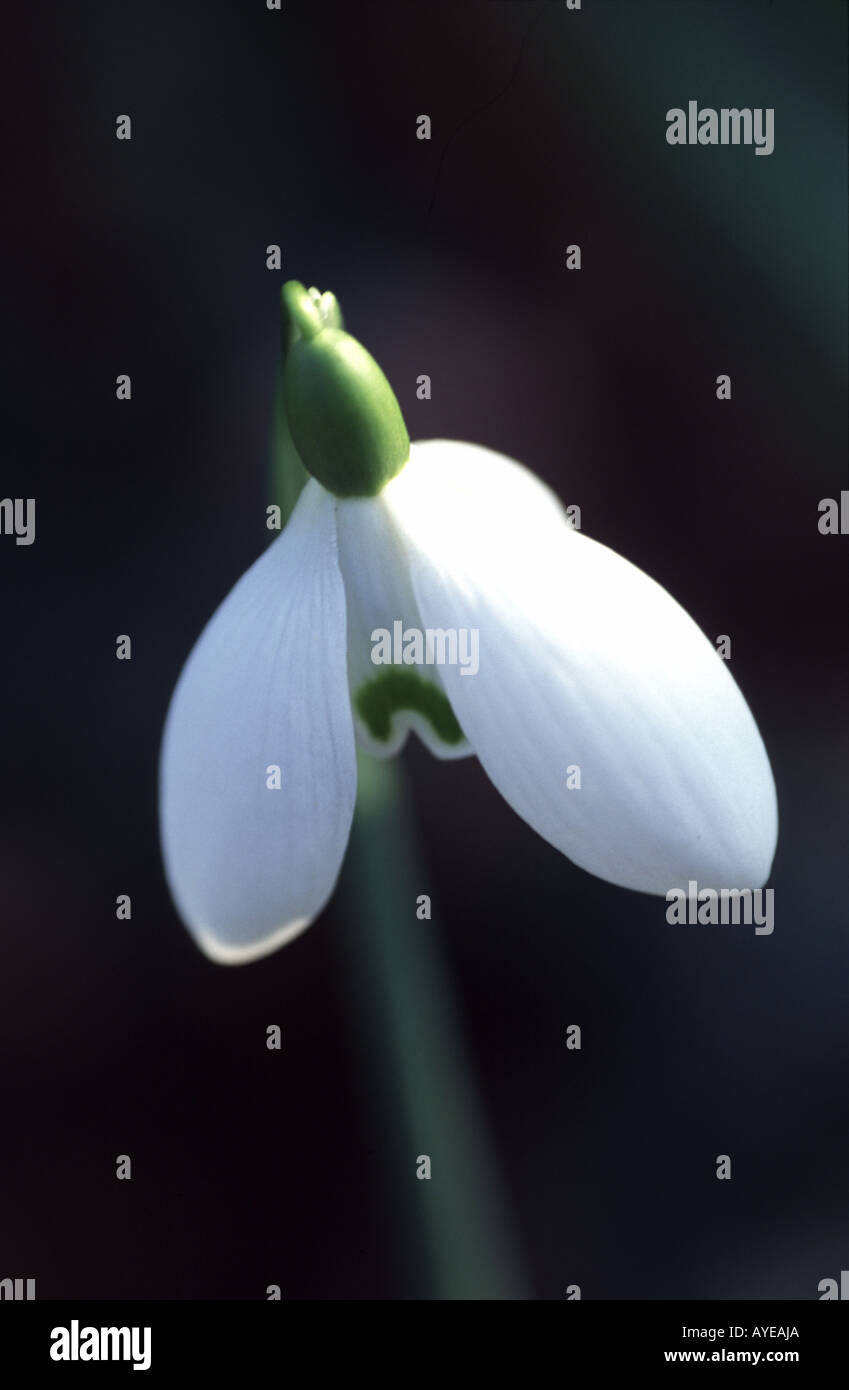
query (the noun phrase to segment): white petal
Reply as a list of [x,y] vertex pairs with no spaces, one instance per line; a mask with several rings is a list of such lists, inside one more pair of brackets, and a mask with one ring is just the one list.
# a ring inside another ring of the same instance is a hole
[[[219,962],[240,963],[265,955],[301,932],[321,910],[333,890],[349,835],[356,790],[355,748],[345,667],[345,598],[337,561],[334,500],[312,480],[306,486],[284,531],[250,568],[216,612],[189,657],[174,694],[165,729],[161,763],[161,827],[167,875],[178,910],[205,953]],[[266,781],[272,764],[281,768],[280,789],[270,789]]]
[[[459,720],[493,783],[529,825],[583,868],[611,882],[653,894],[685,886],[692,877],[705,887],[760,887],[769,876],[777,835],[777,806],[770,764],[754,720],[725,663],[684,610],[657,584],[614,552],[572,530],[546,489],[513,461],[467,445],[435,441],[414,447],[410,463],[382,494],[407,542],[416,597],[425,623],[480,629],[480,671],[473,677],[446,666],[439,671]],[[580,767],[580,790],[567,788],[569,766]]]
[[384,758],[398,752],[412,729],[436,757],[451,759],[469,755],[472,749],[458,727],[433,663],[376,665],[373,656],[377,650],[372,634],[382,629],[395,637],[395,623],[401,623],[399,633],[424,628],[410,581],[408,555],[380,494],[377,498],[340,501],[337,508],[339,562],[345,584],[348,615],[348,671],[357,740],[373,755]]

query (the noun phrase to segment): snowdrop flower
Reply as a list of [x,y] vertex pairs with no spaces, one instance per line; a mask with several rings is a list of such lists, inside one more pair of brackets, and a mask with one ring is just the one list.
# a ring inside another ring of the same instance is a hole
[[[243,962],[262,956],[298,935],[318,916],[333,891],[349,837],[356,792],[355,739],[377,756],[395,754],[413,729],[438,759],[475,754],[497,789],[533,829],[581,868],[623,887],[659,895],[692,879],[715,886],[760,888],[769,875],[777,837],[776,797],[769,761],[753,717],[725,662],[676,600],[628,561],[573,529],[555,495],[519,463],[470,443],[437,440],[411,445],[397,401],[376,362],[341,326],[333,297],[290,282],[282,291],[290,329],[283,387],[290,430],[309,478],[283,531],[239,581],[205,628],[181,673],[167,718],[161,758],[161,824],[165,865],[175,904],[203,951],[219,962]],[[437,649],[418,649],[421,664],[374,664],[375,634],[401,622],[403,632],[479,633],[479,670],[442,660]]]

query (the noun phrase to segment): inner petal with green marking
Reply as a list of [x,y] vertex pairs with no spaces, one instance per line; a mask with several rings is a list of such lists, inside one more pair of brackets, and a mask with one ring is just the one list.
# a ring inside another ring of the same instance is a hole
[[461,745],[464,737],[447,697],[433,682],[420,676],[416,672],[403,670],[383,671],[373,680],[359,687],[355,694],[355,704],[358,715],[367,726],[372,737],[387,744],[391,739],[394,716],[402,712],[419,714],[426,719],[437,736],[447,745]]
[[377,756],[390,756],[398,752],[412,729],[435,756],[451,759],[469,755],[472,751],[449,702],[440,677],[438,661],[444,653],[444,634],[437,634],[437,644],[425,645],[421,619],[409,577],[406,550],[380,497],[339,501],[337,508],[339,562],[346,589],[347,612],[348,672],[356,734],[361,745]]

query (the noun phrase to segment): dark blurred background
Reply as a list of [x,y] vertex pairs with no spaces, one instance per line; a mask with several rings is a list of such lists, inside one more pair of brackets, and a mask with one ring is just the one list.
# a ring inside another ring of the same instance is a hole
[[[579,13],[560,3],[339,3],[101,3],[15,9],[4,18],[5,178],[2,496],[36,498],[36,544],[0,537],[4,668],[0,861],[0,1277],[35,1277],[38,1298],[263,1298],[273,1282],[286,1298],[562,1297],[576,1283],[585,1298],[816,1298],[818,1281],[849,1267],[846,537],[818,535],[818,500],[846,488],[846,6],[832,0],[587,0]],[[299,941],[259,964],[227,970],[204,960],[175,916],[162,875],[156,823],[157,757],[165,710],[181,664],[212,610],[266,542],[270,411],[278,360],[280,283],[290,276],[338,293],[348,326],[387,370],[414,436],[472,439],[522,459],[582,512],[584,532],[618,549],[672,591],[710,636],[731,635],[733,672],[757,717],[775,769],[782,829],[774,871],[776,930],[668,927],[663,903],[590,878],[537,838],[498,797],[475,760],[440,765],[411,741],[401,761],[418,865],[393,931],[413,952],[412,980],[383,975],[350,863],[329,909]],[[665,112],[693,98],[702,105],[775,108],[775,149],[668,147]],[[403,990],[426,1019],[406,1046],[420,1080],[392,1080],[397,1033],[368,1002]],[[466,1251],[484,1272],[441,1282],[435,1248]],[[428,1061],[442,1049],[454,1110]],[[433,1155],[432,1183],[415,1181],[415,1157]],[[715,1180],[716,1154],[732,1155],[732,1181]],[[418,893],[432,894],[433,921],[416,921]],[[282,246],[283,273],[266,270],[266,246]],[[132,376],[132,402],[115,400],[117,374]],[[581,272],[565,270],[567,244],[582,245]],[[715,400],[718,373],[732,375],[732,401]],[[132,635],[132,661],[114,659],[119,633]],[[132,1156],[132,1182],[115,1180],[119,1153]],[[132,116],[132,141],[115,140],[117,115]],[[119,893],[132,895],[132,921],[115,920]],[[283,1027],[282,1052],[264,1047],[270,1023]],[[432,375],[432,400],[416,400],[418,374]],[[570,1023],[583,1028],[582,1051],[565,1049]],[[432,141],[415,139],[420,113],[432,117]]]

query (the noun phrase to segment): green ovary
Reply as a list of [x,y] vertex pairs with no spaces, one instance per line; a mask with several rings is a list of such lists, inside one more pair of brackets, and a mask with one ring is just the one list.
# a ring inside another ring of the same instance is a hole
[[456,745],[464,741],[464,735],[445,694],[439,687],[415,673],[407,671],[386,671],[357,690],[355,701],[356,711],[377,742],[388,742],[391,736],[393,714],[404,710],[418,713],[426,718],[441,741],[449,745]]

